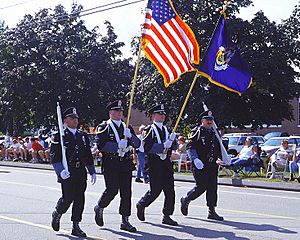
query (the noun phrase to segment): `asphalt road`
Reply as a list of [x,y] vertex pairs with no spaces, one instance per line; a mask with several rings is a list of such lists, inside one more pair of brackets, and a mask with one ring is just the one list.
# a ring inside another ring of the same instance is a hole
[[[168,239],[229,239],[236,240],[277,239],[300,240],[300,193],[274,190],[253,189],[219,186],[219,206],[216,211],[225,217],[225,221],[219,222],[207,220],[207,208],[205,204],[205,195],[190,203],[189,216],[185,217],[181,215],[179,201],[180,197],[193,187],[193,183],[175,182],[176,188],[176,209],[173,218],[181,224],[177,227],[166,226],[161,224],[163,199],[163,193],[146,211],[146,221],[142,223],[137,219],[135,205],[138,200],[147,190],[150,185],[138,183],[133,183],[132,215],[130,219],[132,224],[138,229],[138,233],[128,233],[119,229],[120,219],[118,212],[119,197],[116,197],[108,208],[104,212],[105,227],[101,228],[94,223],[94,215],[93,208],[104,189],[103,177],[98,175],[97,183],[93,187],[89,184],[86,194],[86,205],[81,226],[91,239],[108,239],[112,240],[119,239],[141,239],[145,240]],[[52,211],[61,193],[60,187],[56,180],[54,171],[31,169],[26,169],[7,167],[0,167],[0,240],[14,240],[79,239],[70,235],[71,226],[69,210],[62,218],[60,232],[54,232],[50,225]]]

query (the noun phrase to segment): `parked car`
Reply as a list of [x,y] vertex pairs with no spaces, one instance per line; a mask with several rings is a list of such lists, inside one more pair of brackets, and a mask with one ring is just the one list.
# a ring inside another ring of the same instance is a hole
[[270,157],[276,150],[280,148],[282,140],[284,139],[288,139],[288,143],[290,144],[294,144],[297,146],[295,147],[300,147],[300,136],[290,136],[288,137],[273,137],[269,139],[264,143],[260,145],[261,149],[261,156],[264,157]]
[[224,134],[222,137],[222,141],[226,143],[228,142],[228,153],[235,156],[240,152],[243,147],[245,143],[246,138],[250,136],[253,140],[253,144],[260,145],[264,143],[265,141],[263,137],[247,133],[234,133],[230,134]]
[[267,133],[265,136],[264,134],[264,138],[267,142],[267,140],[273,137],[288,137],[290,136],[288,132],[271,132]]

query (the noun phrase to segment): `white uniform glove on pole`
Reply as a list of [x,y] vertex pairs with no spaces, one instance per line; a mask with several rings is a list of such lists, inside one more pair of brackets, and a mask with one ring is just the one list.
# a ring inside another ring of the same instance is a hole
[[63,180],[64,180],[70,177],[70,173],[64,169],[64,170],[61,171],[60,175]]
[[57,103],[57,115],[59,130],[60,140],[62,152],[62,164],[67,173],[68,171],[69,173],[68,168],[66,156],[66,150],[64,144],[63,137],[64,135],[63,122],[62,120],[61,109],[58,101]]
[[[217,132],[217,127],[215,122],[213,119],[213,129],[218,140],[220,144],[221,150],[221,154],[223,162],[227,165],[230,165],[231,163],[231,158],[228,154],[224,146],[220,135],[219,134],[218,130]],[[208,111],[208,107],[207,107],[204,102],[203,105],[204,111]]]

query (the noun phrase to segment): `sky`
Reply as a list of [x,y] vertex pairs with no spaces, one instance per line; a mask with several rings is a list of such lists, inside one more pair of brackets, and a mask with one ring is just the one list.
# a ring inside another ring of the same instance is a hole
[[[99,32],[105,34],[106,32],[104,22],[106,20],[110,21],[115,30],[115,32],[118,36],[117,40],[125,43],[125,47],[121,49],[125,57],[131,57],[130,46],[131,38],[140,35],[141,24],[143,24],[144,18],[142,11],[147,5],[147,0],[114,9],[93,14],[83,17],[88,28],[91,29],[96,26],[99,26]],[[43,8],[52,8],[59,4],[64,5],[68,11],[71,5],[74,0],[4,0],[0,0],[0,20],[4,20],[9,27],[13,27],[26,14],[33,14]],[[294,6],[300,2],[300,0],[253,0],[253,6],[242,9],[239,16],[244,19],[250,20],[256,12],[262,10],[269,19],[278,23],[283,19],[288,18],[294,9]],[[79,4],[83,5],[85,10],[86,9],[118,2],[117,4],[95,9],[99,10],[118,5],[134,2],[139,0],[75,0]]]

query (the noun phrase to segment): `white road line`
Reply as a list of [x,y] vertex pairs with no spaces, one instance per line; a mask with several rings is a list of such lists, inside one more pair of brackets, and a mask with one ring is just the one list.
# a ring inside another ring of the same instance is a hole
[[[0,218],[9,221],[16,222],[22,224],[36,227],[53,231],[54,230],[50,227],[46,225],[39,224],[28,221],[23,220],[0,215]],[[88,235],[89,236],[86,238],[84,239],[106,240],[105,239],[94,236]],[[60,229],[59,233],[64,233],[72,237],[72,236],[69,232],[69,231],[62,229]]]
[[[227,193],[232,194],[238,194],[243,195],[268,197],[284,199],[299,200],[300,200],[300,197],[294,197],[286,196],[274,195],[266,194],[254,193],[244,192],[247,191],[262,191],[267,192],[282,193],[287,194],[287,191],[278,190],[262,189],[243,188],[239,188],[240,191],[235,191],[219,190],[219,192]],[[54,173],[41,172],[46,170],[35,169],[39,171],[41,171],[40,172],[34,171],[30,169],[27,169],[17,170],[13,168],[13,171],[25,173],[26,173],[52,176],[56,174],[53,172]],[[180,186],[181,183],[176,183],[175,186],[181,189],[185,189],[189,190],[193,188],[194,184],[195,183],[186,182],[185,184],[191,185],[191,187]],[[222,186],[218,188],[228,188],[232,189],[232,187],[228,186]],[[11,169],[11,167],[3,167],[1,166],[0,171],[2,167],[6,169]],[[300,196],[300,193],[294,192],[292,193],[299,194]]]

